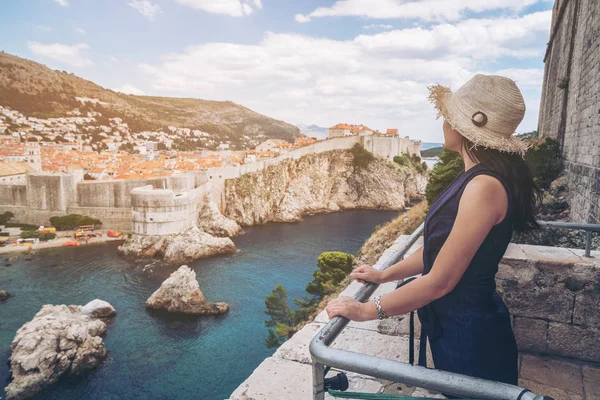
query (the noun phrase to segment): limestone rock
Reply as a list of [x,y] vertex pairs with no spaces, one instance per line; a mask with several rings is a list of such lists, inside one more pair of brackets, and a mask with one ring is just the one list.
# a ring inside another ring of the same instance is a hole
[[33,397],[48,386],[54,383],[63,375],[76,375],[94,368],[106,357],[107,353],[102,338],[106,331],[107,327],[103,321],[83,312],[83,308],[94,308],[89,304],[83,307],[72,305],[44,305],[31,321],[23,325],[18,331],[11,345],[12,353],[10,359],[11,370],[13,379],[5,389],[6,399],[25,399]]
[[5,290],[0,290],[0,301],[4,301],[4,300],[8,299],[9,295]]
[[353,155],[344,149],[317,154],[307,155],[295,160],[289,159],[268,167],[261,171],[244,175],[239,178],[225,181],[225,216],[234,220],[243,226],[248,226],[273,222],[291,222],[300,221],[303,215],[318,213],[334,212],[347,209],[370,209],[403,210],[408,201],[422,197],[428,178],[407,167],[401,167],[378,157],[365,168],[357,170],[353,167]]
[[81,310],[83,314],[89,315],[93,317],[99,318],[103,318],[110,317],[116,314],[116,311],[112,305],[105,301],[97,299],[90,302],[84,306]]
[[202,315],[217,315],[226,313],[230,307],[224,302],[214,303],[210,303],[206,301],[196,278],[196,273],[187,266],[183,265],[166,279],[158,290],[154,292],[146,302],[146,307],[151,309],[164,310],[169,312]]
[[118,250],[122,256],[140,259],[146,259],[161,258],[165,263],[172,264],[179,264],[191,262],[201,258],[219,254],[231,253],[235,252],[235,246],[233,242],[230,238],[218,238],[200,230],[199,228],[194,227],[180,233],[161,236],[143,235],[134,235],[125,242]]
[[242,228],[234,221],[222,215],[218,208],[216,203],[207,196],[199,213],[198,220],[198,228],[203,231],[217,237],[233,237],[243,233]]

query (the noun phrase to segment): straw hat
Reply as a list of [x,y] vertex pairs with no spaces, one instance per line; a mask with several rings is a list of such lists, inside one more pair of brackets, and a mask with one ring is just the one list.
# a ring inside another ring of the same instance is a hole
[[528,147],[525,142],[512,136],[518,126],[523,119],[525,111],[525,105],[522,94],[514,81],[505,77],[499,76],[477,74],[454,93],[448,87],[437,85],[428,87],[430,92],[429,97],[438,112],[437,118],[443,116],[451,126],[475,145],[494,149],[510,153],[518,153],[523,157]]

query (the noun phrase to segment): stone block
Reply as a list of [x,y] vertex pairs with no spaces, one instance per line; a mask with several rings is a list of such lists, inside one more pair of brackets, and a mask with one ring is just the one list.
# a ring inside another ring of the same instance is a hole
[[400,336],[393,336],[383,335],[375,332],[352,328],[346,328],[335,340],[331,347],[384,358],[404,362],[408,362],[408,347],[409,345],[408,338]]
[[[270,400],[277,399],[312,400],[312,366],[275,357],[271,357],[264,360],[259,366],[230,396],[230,400]],[[348,374],[349,390],[371,393],[377,393],[383,389],[381,383],[363,376],[355,374]],[[325,399],[330,399],[330,395],[326,395]],[[332,370],[328,376],[334,375]]]
[[550,386],[539,383],[525,379],[521,378],[519,381],[519,386],[525,388],[529,390],[538,396],[549,396],[556,400],[586,400],[583,396]]
[[520,245],[521,251],[524,251],[528,260],[532,260],[544,262],[548,262],[564,264],[571,264],[584,262],[584,260],[573,252],[566,248],[554,247],[547,246],[525,245]]
[[600,286],[597,290],[576,294],[573,316],[573,323],[587,326],[600,328]]
[[582,367],[583,375],[583,381],[584,389],[586,396],[587,400],[600,400],[600,367],[584,366]]
[[572,393],[583,396],[583,380],[581,366],[577,364],[548,358],[543,358],[527,354],[525,354],[522,359],[520,373],[520,377],[524,379],[560,389]]
[[520,285],[518,281],[514,279],[510,279],[506,280],[502,279],[497,279],[498,290],[510,311],[512,315],[524,317],[544,319],[566,323],[570,323],[572,315],[572,308],[574,301],[574,293],[565,289],[563,285],[559,283],[554,286],[544,286],[540,279],[540,274],[536,274],[534,278],[530,284]]
[[513,327],[518,346],[519,351],[530,351],[534,352],[545,353],[547,349],[547,334],[548,322],[543,320],[533,319],[529,318],[515,317]]
[[521,245],[513,243],[510,243],[503,257],[504,260],[527,260],[527,256],[526,254],[521,247]]
[[548,330],[548,342],[547,353],[556,355],[594,362],[600,362],[600,328],[587,327],[550,322]]
[[311,323],[306,325],[278,348],[273,357],[285,359],[290,361],[294,361],[306,364],[311,364],[311,357],[308,348],[310,343],[315,336],[324,325],[325,324]]

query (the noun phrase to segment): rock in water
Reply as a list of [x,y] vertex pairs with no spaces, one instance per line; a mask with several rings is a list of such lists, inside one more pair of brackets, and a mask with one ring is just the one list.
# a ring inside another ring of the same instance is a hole
[[106,310],[105,303],[114,311],[111,305],[98,299],[83,307],[71,305],[44,305],[31,321],[23,325],[18,331],[11,345],[12,352],[10,362],[13,380],[5,389],[6,399],[25,399],[33,397],[48,386],[54,383],[63,375],[76,375],[94,368],[106,357],[107,353],[102,338],[106,331],[107,327],[103,321],[83,312],[83,309],[98,310],[98,302],[102,302],[102,309]]
[[219,254],[231,253],[235,252],[235,246],[233,242],[230,238],[218,238],[200,230],[199,228],[193,227],[181,233],[158,236],[146,235],[134,235],[126,241],[123,245],[119,247],[119,254],[129,257],[143,259],[162,258],[165,263],[174,264],[180,264],[194,261],[201,258]]
[[116,311],[112,305],[105,301],[97,299],[90,302],[84,306],[81,310],[82,313],[97,318],[104,318],[112,316],[116,314]]
[[151,309],[162,310],[175,313],[180,313],[200,315],[217,315],[226,313],[230,307],[224,302],[214,303],[207,303],[200,289],[196,277],[196,273],[187,266],[183,265],[176,271],[171,274],[169,278],[164,281],[159,289],[153,293],[146,302],[146,307]]

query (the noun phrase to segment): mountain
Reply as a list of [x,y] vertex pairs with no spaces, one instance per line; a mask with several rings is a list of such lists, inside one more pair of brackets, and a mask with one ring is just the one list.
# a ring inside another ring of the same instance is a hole
[[421,151],[426,150],[432,148],[439,147],[443,147],[443,143],[427,142],[422,142],[421,145]]
[[324,139],[328,138],[329,133],[329,129],[315,125],[297,124],[296,125],[300,130],[302,134],[308,137],[313,137],[319,139]]
[[0,53],[0,106],[4,106],[20,112],[29,117],[47,118],[67,116],[67,112],[77,109],[85,115],[89,112],[99,112],[106,118],[121,117],[133,132],[152,130],[159,130],[167,126],[195,129],[208,133],[217,141],[230,141],[234,144],[247,141],[258,142],[271,138],[283,139],[290,141],[301,136],[299,129],[291,124],[270,118],[230,101],[213,101],[197,99],[128,95],[106,89],[92,82],[63,71],[53,70],[41,64],[5,53]]

